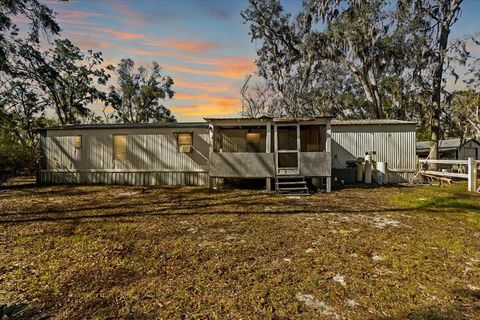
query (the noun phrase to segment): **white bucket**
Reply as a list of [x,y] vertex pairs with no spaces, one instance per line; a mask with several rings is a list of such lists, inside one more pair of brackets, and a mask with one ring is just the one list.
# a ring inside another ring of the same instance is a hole
[[383,185],[388,183],[388,172],[387,163],[385,162],[377,162],[376,168],[377,172],[377,181],[379,185]]

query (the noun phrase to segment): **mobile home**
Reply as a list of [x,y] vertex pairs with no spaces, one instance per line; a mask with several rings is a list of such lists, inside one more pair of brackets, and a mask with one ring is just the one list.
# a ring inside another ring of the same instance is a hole
[[103,124],[60,126],[40,130],[41,146],[41,159],[38,177],[38,183],[85,183],[151,185],[209,185],[215,187],[218,183],[227,179],[254,179],[263,181],[267,189],[275,189],[279,191],[308,192],[308,186],[330,191],[333,177],[348,166],[348,162],[365,156],[366,152],[375,151],[374,160],[388,162],[393,182],[408,181],[408,175],[415,170],[415,123],[396,120],[340,121],[327,117],[303,119],[262,117],[258,118],[207,118],[205,122],[162,123],[152,124]]

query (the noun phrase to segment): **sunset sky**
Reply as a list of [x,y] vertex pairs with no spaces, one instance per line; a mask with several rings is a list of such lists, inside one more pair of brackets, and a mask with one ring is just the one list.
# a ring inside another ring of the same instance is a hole
[[[44,1],[57,12],[57,20],[63,29],[62,36],[71,39],[81,48],[102,51],[107,64],[117,64],[120,59],[129,57],[139,64],[148,65],[153,61],[159,62],[165,73],[174,79],[175,97],[165,103],[180,121],[188,121],[199,120],[206,116],[236,116],[241,109],[239,90],[247,74],[254,72],[255,45],[251,43],[247,25],[243,25],[240,13],[247,5],[247,1],[235,0],[212,1],[202,0],[191,1],[131,0],[71,0],[65,3],[54,0]],[[480,30],[480,1],[465,1],[461,21],[455,26],[454,37]],[[302,1],[283,1],[284,7],[288,10],[298,11]]]

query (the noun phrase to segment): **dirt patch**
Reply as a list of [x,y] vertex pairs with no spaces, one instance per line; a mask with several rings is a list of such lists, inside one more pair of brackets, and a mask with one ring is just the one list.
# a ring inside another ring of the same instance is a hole
[[338,314],[336,313],[334,309],[323,301],[320,301],[310,294],[306,294],[298,293],[296,295],[296,299],[301,302],[302,302],[308,307],[313,309],[321,314],[325,316],[330,317],[337,319],[339,318]]

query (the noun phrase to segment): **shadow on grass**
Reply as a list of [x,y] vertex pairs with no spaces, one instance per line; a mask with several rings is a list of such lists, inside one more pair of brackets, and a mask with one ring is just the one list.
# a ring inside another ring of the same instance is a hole
[[[341,206],[320,207],[304,206],[288,206],[292,204],[272,200],[268,201],[257,201],[249,201],[243,196],[236,196],[228,198],[222,202],[204,200],[203,202],[197,199],[186,199],[180,196],[154,201],[146,199],[140,199],[134,203],[129,204],[120,202],[112,204],[80,207],[76,208],[48,208],[44,210],[24,212],[11,212],[0,215],[0,216],[8,219],[0,219],[0,225],[36,222],[65,221],[78,221],[86,219],[102,220],[118,218],[139,218],[161,216],[169,217],[221,215],[240,215],[245,216],[266,215],[281,215],[324,214],[343,214],[368,215],[380,213],[411,213],[421,210],[430,213],[442,213],[444,209],[450,209],[457,210],[466,206],[456,206],[451,203],[445,204],[441,207],[430,205],[403,208],[393,207],[367,209],[363,208],[354,209]],[[84,214],[92,211],[107,211],[100,213]],[[107,212],[119,210],[124,212]],[[269,206],[273,209],[266,210]]]
[[455,298],[455,300],[453,304],[447,308],[439,306],[433,306],[421,308],[413,310],[406,315],[390,319],[409,319],[414,320],[419,319],[424,320],[447,320],[480,319],[480,290],[465,288],[461,289],[455,290],[452,293]]
[[[322,214],[333,214],[337,213],[350,214],[361,214],[359,215],[387,212],[405,212],[414,211],[417,209],[405,208],[401,209],[359,210],[331,209],[327,211],[319,211],[316,209],[307,209],[303,208],[278,210],[260,211],[253,211],[246,212],[231,210],[208,211],[204,212],[192,211],[198,209],[199,205],[192,208],[177,208],[173,210],[169,208],[161,208],[139,212],[135,209],[128,212],[86,215],[66,216],[59,216],[66,212],[56,212],[54,216],[47,216],[24,219],[12,219],[0,220],[0,225],[13,224],[18,224],[34,222],[74,221],[89,219],[103,221],[107,219],[118,218],[133,218],[156,217],[176,217],[199,216],[220,215],[253,216],[260,215],[269,216],[274,215],[283,216],[287,215]],[[190,210],[186,212],[173,212],[179,210]],[[79,211],[83,211],[81,208]]]
[[23,190],[27,189],[38,188],[38,185],[34,182],[30,183],[19,184],[9,185],[1,185],[0,187],[0,191],[3,190]]
[[376,190],[387,189],[385,190],[392,189],[409,189],[414,188],[417,186],[402,184],[392,184],[382,185],[372,184],[368,184],[358,183],[360,184],[344,185],[336,185],[332,187],[332,192],[345,190],[354,189]]
[[[21,211],[0,213],[0,217],[28,215],[62,214],[89,211],[124,209],[140,209],[143,207],[151,206],[168,205],[172,207],[156,208],[156,211],[192,209],[205,209],[211,207],[234,205],[238,206],[240,205],[247,206],[260,204],[265,206],[282,204],[281,202],[265,201],[268,196],[262,197],[256,194],[252,195],[235,195],[227,198],[223,197],[218,203],[218,197],[200,199],[196,198],[186,198],[187,195],[191,195],[191,193],[175,193],[163,198],[159,200],[152,201],[148,194],[146,196],[136,195],[131,198],[119,196],[117,202],[109,204],[90,205],[73,208],[57,207],[49,207],[38,210],[33,210],[25,209],[27,212]],[[121,202],[127,200],[127,203]]]
[[[141,190],[138,186],[115,186],[95,187],[83,190],[69,185],[62,185],[47,189],[39,188],[27,191],[43,196],[47,194],[56,195],[88,195],[98,193],[102,197],[86,198],[81,202],[70,206],[67,202],[39,207],[24,208],[20,211],[12,211],[0,214],[0,224],[16,224],[33,222],[64,221],[77,222],[84,219],[104,220],[118,218],[139,218],[153,216],[233,215],[285,215],[308,214],[355,214],[365,215],[377,213],[408,213],[418,211],[429,213],[437,213],[465,211],[480,211],[480,206],[464,201],[478,198],[478,197],[451,190],[448,196],[437,196],[433,197],[426,194],[424,201],[420,201],[419,193],[398,198],[402,206],[395,205],[378,207],[359,204],[347,204],[348,200],[331,202],[337,196],[333,194],[312,198],[313,202],[291,199],[260,191],[212,191],[207,188],[168,186],[147,188],[146,193],[138,193],[132,196],[118,196],[117,190],[124,192]],[[103,203],[104,197],[114,197],[115,202]],[[413,188],[408,185],[402,188]],[[354,194],[356,198],[362,195]]]
[[439,196],[433,197],[423,201],[417,201],[412,205],[416,209],[450,209],[457,210],[476,211],[480,212],[480,205],[477,205],[466,202],[470,197],[463,194],[454,194],[450,196]]
[[0,306],[0,319],[2,320],[21,319],[25,319],[25,316],[24,311],[27,309],[28,305],[24,303],[18,303],[20,304],[5,305],[7,304],[1,305]]

